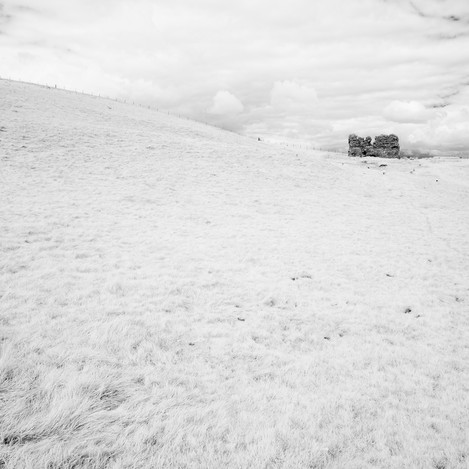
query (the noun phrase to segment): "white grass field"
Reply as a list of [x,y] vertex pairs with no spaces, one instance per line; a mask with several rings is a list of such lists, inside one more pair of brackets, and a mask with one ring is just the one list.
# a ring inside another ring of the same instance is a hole
[[288,151],[201,124],[136,106],[0,79],[0,467],[37,469],[106,468],[420,468],[447,469],[469,467],[469,160],[441,158],[418,160],[359,160],[337,154]]

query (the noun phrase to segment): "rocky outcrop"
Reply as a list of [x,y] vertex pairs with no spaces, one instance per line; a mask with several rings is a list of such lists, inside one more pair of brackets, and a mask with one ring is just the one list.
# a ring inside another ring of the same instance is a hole
[[349,137],[348,141],[349,145],[348,155],[354,157],[360,157],[367,156],[372,149],[371,137],[362,138],[354,134],[348,136]]
[[349,146],[348,155],[352,157],[371,157],[394,158],[400,158],[399,152],[400,152],[399,140],[397,136],[393,134],[376,136],[374,142],[372,142],[371,137],[362,138],[354,134],[350,135],[348,140]]
[[375,141],[373,144],[373,148],[375,152],[375,156],[379,157],[388,158],[399,158],[400,152],[399,140],[397,136],[393,134],[388,135],[380,135],[375,137]]

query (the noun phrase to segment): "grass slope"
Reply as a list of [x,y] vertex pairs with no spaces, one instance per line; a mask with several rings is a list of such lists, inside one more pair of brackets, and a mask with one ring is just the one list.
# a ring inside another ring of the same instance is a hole
[[468,160],[368,161],[321,153],[297,154],[255,142],[230,133],[135,106],[0,79],[0,468],[73,468],[466,468],[469,460],[469,314],[469,164]]

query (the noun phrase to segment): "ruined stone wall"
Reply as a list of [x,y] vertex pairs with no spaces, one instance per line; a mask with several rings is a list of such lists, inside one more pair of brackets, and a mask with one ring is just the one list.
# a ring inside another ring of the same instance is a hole
[[400,152],[399,140],[397,136],[393,134],[376,136],[374,142],[372,142],[371,137],[362,138],[354,134],[350,135],[348,140],[349,146],[348,155],[354,157],[371,157],[394,158],[400,158],[399,152]]

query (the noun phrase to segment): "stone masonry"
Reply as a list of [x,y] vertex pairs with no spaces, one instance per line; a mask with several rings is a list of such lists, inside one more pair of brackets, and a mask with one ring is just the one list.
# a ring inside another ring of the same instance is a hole
[[397,136],[393,134],[376,136],[373,143],[370,137],[363,138],[353,134],[348,138],[349,146],[348,155],[352,157],[371,157],[394,158],[400,158],[400,151],[399,140]]

